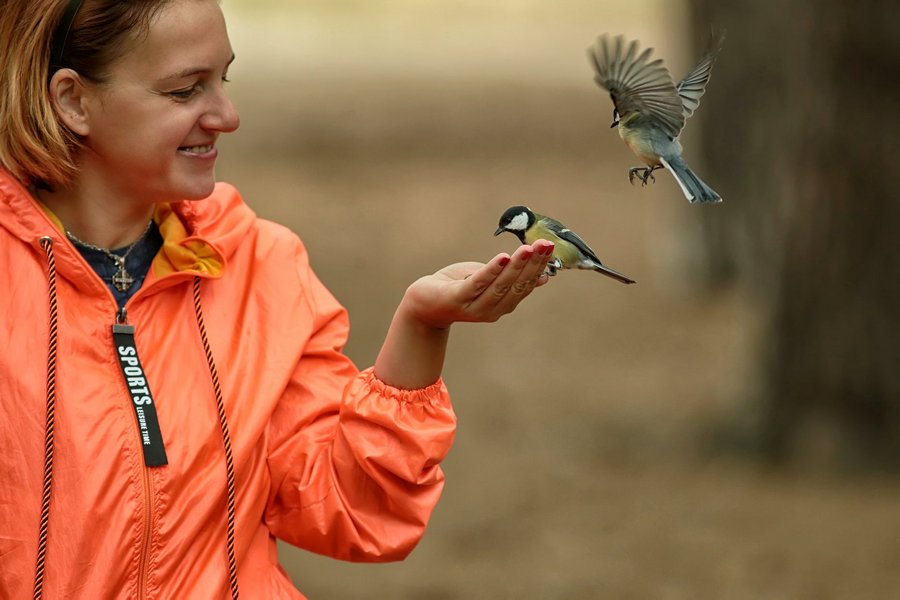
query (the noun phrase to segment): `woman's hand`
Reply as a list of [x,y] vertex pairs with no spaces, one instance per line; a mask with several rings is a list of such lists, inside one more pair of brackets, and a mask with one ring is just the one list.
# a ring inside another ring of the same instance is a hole
[[458,263],[445,267],[432,275],[420,278],[409,287],[403,301],[407,306],[409,316],[428,326],[440,329],[445,328],[458,321],[475,322],[492,322],[512,311],[534,288],[546,283],[548,279],[545,269],[552,255],[553,243],[539,239],[532,245],[522,245],[511,255],[499,254],[486,264],[471,262]]
[[395,314],[384,343],[375,363],[375,375],[390,386],[408,389],[423,388],[436,381],[441,375],[450,325],[455,322],[492,322],[512,311],[534,288],[547,283],[546,266],[552,256],[553,244],[544,240],[538,240],[532,245],[522,245],[511,255],[499,254],[486,264],[474,262],[457,263],[444,268],[432,275],[420,278],[409,287]]

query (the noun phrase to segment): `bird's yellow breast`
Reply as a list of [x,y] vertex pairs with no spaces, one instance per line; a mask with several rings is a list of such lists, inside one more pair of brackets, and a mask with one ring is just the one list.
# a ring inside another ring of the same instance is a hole
[[559,259],[562,263],[564,267],[569,267],[578,261],[579,253],[576,247],[568,241],[562,239],[557,236],[545,231],[543,236],[537,235],[533,230],[526,231],[526,242],[532,244],[539,239],[544,239],[554,243],[553,258]]
[[570,267],[578,261],[579,253],[575,246],[564,240],[557,239],[553,253],[553,257],[559,259],[566,268]]

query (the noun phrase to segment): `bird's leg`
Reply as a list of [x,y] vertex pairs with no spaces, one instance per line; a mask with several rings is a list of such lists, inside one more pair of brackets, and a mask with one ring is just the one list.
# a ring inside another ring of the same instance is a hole
[[650,167],[633,167],[629,169],[629,182],[633,185],[636,178],[641,181],[642,186],[646,186],[649,180],[655,183],[655,176],[652,175],[652,172],[663,167],[660,165]]
[[646,167],[633,167],[629,169],[629,182],[633,185],[635,179],[640,179],[645,185],[647,174],[646,176],[646,172],[650,169]]
[[655,177],[652,173],[656,170],[662,168],[660,164],[655,166],[649,167],[645,169],[642,178],[642,186],[647,186],[648,179],[654,183],[655,183]]
[[559,258],[555,258],[547,264],[547,270],[548,276],[556,276],[558,269],[562,268],[562,263]]

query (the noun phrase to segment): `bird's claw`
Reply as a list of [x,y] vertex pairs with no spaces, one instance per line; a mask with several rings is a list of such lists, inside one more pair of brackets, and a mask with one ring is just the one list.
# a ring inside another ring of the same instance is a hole
[[562,263],[559,258],[555,258],[546,265],[546,272],[549,277],[555,276],[560,268],[562,268]]
[[655,183],[655,177],[652,173],[657,167],[633,167],[629,169],[629,181],[633,186],[635,178],[636,179],[640,180],[642,187],[647,185],[648,180]]
[[629,169],[629,181],[632,185],[634,184],[634,180],[637,176],[639,178],[641,177],[637,175],[637,172],[645,170],[644,168],[640,167],[633,167]]

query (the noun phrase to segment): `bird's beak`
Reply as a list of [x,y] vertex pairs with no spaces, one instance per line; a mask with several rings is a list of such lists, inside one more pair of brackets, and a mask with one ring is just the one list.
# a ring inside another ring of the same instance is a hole
[[618,120],[614,120],[610,126],[610,128],[614,128],[619,124],[619,120],[617,119]]
[[496,231],[494,232],[494,236],[496,236],[504,232],[506,230],[502,227],[498,227]]

